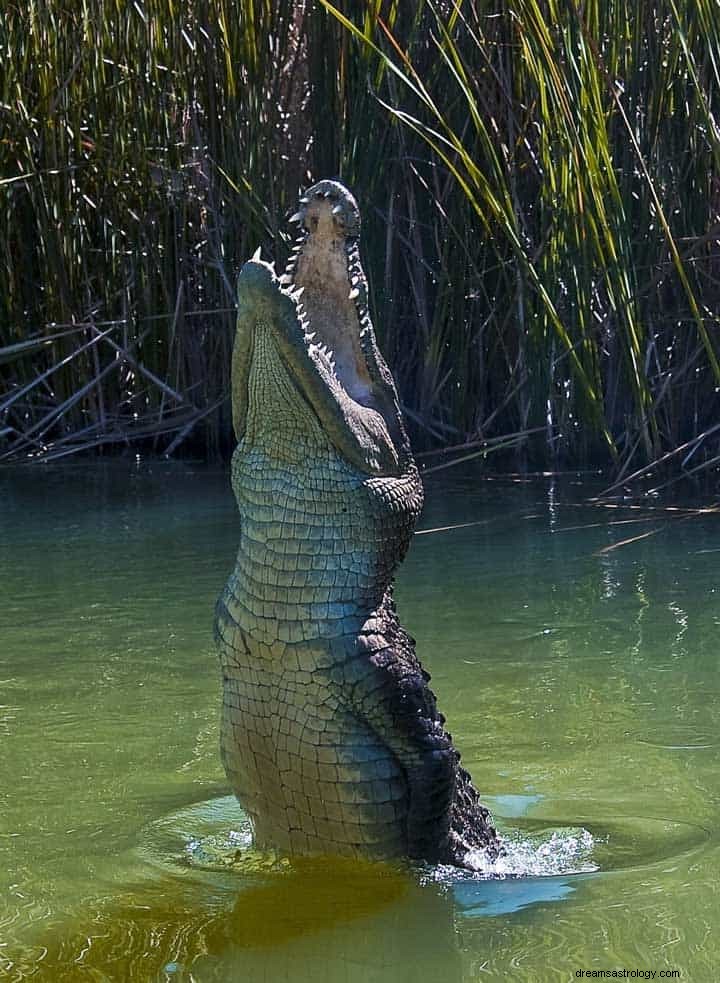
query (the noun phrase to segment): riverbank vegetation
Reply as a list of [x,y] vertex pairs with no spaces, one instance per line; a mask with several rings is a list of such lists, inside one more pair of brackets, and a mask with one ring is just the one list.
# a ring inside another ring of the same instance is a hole
[[428,453],[458,447],[457,456],[500,450],[526,466],[550,469],[602,466],[617,480],[652,477],[651,484],[704,472],[720,463],[720,129],[720,11],[713,0],[641,0],[631,8],[614,0],[462,0],[408,4],[386,0],[245,0],[48,2],[8,5],[0,29],[4,66],[0,84],[0,460],[57,457],[127,445],[155,453],[226,454],[231,445],[228,381],[235,273],[259,243],[283,263],[290,245],[287,221],[300,188],[321,177],[338,176],[354,190],[364,208],[364,251],[376,328],[396,377],[417,448]]

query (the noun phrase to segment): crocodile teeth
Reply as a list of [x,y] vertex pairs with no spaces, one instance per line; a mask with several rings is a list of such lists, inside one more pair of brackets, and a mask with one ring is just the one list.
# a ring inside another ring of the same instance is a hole
[[253,261],[259,261],[261,258],[261,247],[259,246],[253,255],[252,258]]
[[357,287],[353,287],[350,291],[348,295],[348,299],[353,300],[358,297],[360,292],[358,288]]
[[343,206],[339,204],[332,208],[332,213],[333,215],[337,215],[341,214],[343,210]]
[[303,213],[299,211],[295,213],[288,219],[289,223],[298,223],[302,221],[303,217]]
[[292,295],[293,299],[297,302],[300,298],[304,292],[305,288],[301,287],[292,293]]
[[301,196],[299,200],[299,203],[303,205],[307,205],[310,201],[309,197],[305,196]]
[[312,342],[313,340],[316,336],[316,332],[309,332],[305,334],[305,341],[308,343]]
[[280,284],[284,286],[288,286],[293,284],[293,278],[288,274],[282,274],[279,279]]

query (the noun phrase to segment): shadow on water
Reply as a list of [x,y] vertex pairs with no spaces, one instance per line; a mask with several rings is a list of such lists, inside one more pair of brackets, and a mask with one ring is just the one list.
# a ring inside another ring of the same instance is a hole
[[243,980],[271,983],[412,983],[425,979],[454,983],[462,982],[462,934],[471,920],[511,912],[535,904],[563,900],[574,890],[568,878],[535,878],[522,881],[466,882],[453,889],[434,882],[421,883],[410,872],[392,866],[324,858],[297,862],[233,893],[225,884],[212,897],[170,877],[135,895],[108,904],[86,925],[77,917],[74,928],[57,933],[62,939],[33,967],[35,978],[73,983],[77,980],[198,983]]
[[168,875],[101,908],[91,924],[81,925],[79,919],[35,969],[41,979],[111,981],[177,981],[201,983],[208,981],[250,980],[265,983],[288,981],[324,983],[441,979],[450,983],[461,983],[460,961],[455,939],[452,902],[438,885],[421,886],[406,871],[387,865],[319,858],[299,860],[261,875],[257,870],[244,879],[237,872],[216,876],[215,891],[208,891],[206,877],[199,883]]

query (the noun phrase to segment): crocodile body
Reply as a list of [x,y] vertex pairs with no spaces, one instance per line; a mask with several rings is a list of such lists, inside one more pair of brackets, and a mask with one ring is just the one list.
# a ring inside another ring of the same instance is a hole
[[257,845],[297,854],[324,852],[375,857],[403,856],[461,864],[469,849],[499,850],[496,834],[447,732],[410,637],[398,621],[392,597],[392,577],[406,551],[423,502],[422,486],[407,440],[392,377],[376,345],[367,305],[367,287],[358,252],[360,221],[356,202],[341,184],[325,181],[311,188],[300,201],[300,238],[283,278],[258,256],[244,265],[238,283],[238,325],[232,371],[233,419],[238,442],[232,464],[232,483],[242,521],[237,562],[217,607],[216,630],[223,675],[222,759],[232,787],[252,820]]

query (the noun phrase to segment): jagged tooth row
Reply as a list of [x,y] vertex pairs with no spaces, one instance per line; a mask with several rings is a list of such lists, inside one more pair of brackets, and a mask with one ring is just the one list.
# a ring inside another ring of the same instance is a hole
[[350,240],[346,245],[348,277],[350,285],[349,299],[354,300],[359,321],[361,341],[366,335],[368,331],[372,327],[367,304],[368,296],[367,282],[360,261],[358,245],[356,240]]
[[301,232],[291,250],[291,254],[285,268],[284,274],[280,277],[280,281],[283,286],[291,286],[294,282],[294,275],[297,269],[297,263],[298,259],[306,240],[307,236],[307,232]]
[[[308,351],[311,357],[316,360],[322,360],[337,380],[336,365],[333,352],[323,343],[309,343],[308,347]],[[309,336],[306,335],[306,339],[315,337],[315,333]]]
[[283,287],[292,289],[294,282],[294,273],[296,272],[298,259],[304,245],[307,235],[301,233],[295,241],[291,248],[291,252],[283,274],[280,276],[279,281]]
[[[336,379],[334,353],[324,344],[313,343],[317,333],[310,330],[311,326],[307,312],[302,303],[301,298],[305,290],[305,286],[295,287],[294,274],[297,268],[297,262],[307,239],[307,233],[301,233],[292,248],[291,255],[284,272],[278,279],[285,294],[294,302],[298,321],[302,330],[304,342],[311,357],[321,357]],[[309,199],[300,198],[300,204],[307,204]]]

